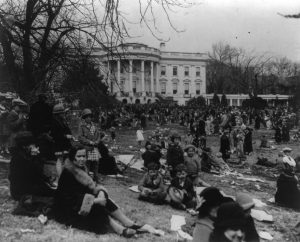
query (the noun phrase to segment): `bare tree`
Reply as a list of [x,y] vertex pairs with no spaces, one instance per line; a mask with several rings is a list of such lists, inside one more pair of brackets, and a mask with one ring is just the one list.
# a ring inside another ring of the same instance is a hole
[[[132,24],[130,20],[120,7],[120,0],[7,0],[3,0],[0,6],[0,44],[3,50],[4,61],[8,68],[11,78],[16,90],[24,97],[38,90],[45,90],[60,66],[67,64],[71,55],[89,54],[95,46],[106,51],[110,57],[115,52],[115,47],[125,42],[131,37],[127,25]],[[142,24],[146,25],[153,35],[159,38],[155,33],[159,33],[159,29],[156,24],[156,19],[154,7],[161,7],[165,13],[168,20],[173,28],[176,29],[172,24],[168,13],[177,7],[187,7],[192,5],[186,1],[174,0],[149,0],[145,1],[139,0],[140,12],[140,20],[138,24]],[[21,75],[17,75],[17,69],[21,69]]]

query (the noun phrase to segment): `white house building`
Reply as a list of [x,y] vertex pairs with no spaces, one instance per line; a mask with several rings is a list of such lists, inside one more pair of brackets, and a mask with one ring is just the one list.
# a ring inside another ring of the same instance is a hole
[[105,79],[110,87],[111,93],[115,94],[119,100],[125,103],[146,103],[153,102],[157,99],[159,95],[165,98],[174,100],[179,104],[183,104],[192,97],[201,95],[205,97],[206,91],[206,65],[208,58],[207,54],[203,53],[170,52],[165,50],[165,44],[161,42],[160,49],[154,48],[143,44],[135,43],[129,43],[117,47],[108,54],[100,50],[93,53],[93,56],[99,58],[102,71],[105,68]]

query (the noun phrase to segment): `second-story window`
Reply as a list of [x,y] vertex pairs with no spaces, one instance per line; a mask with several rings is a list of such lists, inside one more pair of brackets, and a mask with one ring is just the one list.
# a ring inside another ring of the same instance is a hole
[[200,67],[196,67],[196,77],[200,77],[200,72],[201,74],[200,70]]
[[161,94],[166,94],[166,84],[167,83],[163,82],[161,84]]
[[173,76],[177,76],[178,72],[177,74],[177,66],[173,66]]
[[161,76],[165,76],[166,74],[166,66],[161,66]]
[[185,77],[189,76],[189,67],[185,67],[184,72],[184,76],[187,76]]

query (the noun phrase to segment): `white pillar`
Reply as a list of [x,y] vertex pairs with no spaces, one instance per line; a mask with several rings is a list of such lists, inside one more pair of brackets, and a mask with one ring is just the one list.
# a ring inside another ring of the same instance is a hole
[[238,98],[237,101],[237,106],[241,106],[240,103],[240,98]]
[[232,106],[232,99],[230,99],[230,106]]
[[118,94],[121,94],[121,84],[120,69],[120,60],[117,60],[117,79],[120,91],[119,89]]
[[133,68],[133,60],[129,60],[129,93],[132,97],[133,89],[133,83],[132,85],[133,79],[133,72],[132,74]]
[[153,97],[154,87],[154,77],[153,73],[154,75],[153,70],[153,63],[151,60],[151,81],[150,79],[151,84],[150,82],[151,87],[150,92],[151,90],[151,94]]
[[142,95],[145,96],[145,79],[144,64],[144,60],[141,60],[141,87]]
[[159,63],[156,63],[156,88],[155,92],[159,92],[159,86],[158,88],[159,84],[159,75],[160,77],[159,68]]

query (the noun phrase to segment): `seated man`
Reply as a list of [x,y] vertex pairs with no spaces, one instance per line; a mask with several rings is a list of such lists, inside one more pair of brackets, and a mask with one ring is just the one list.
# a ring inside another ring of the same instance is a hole
[[43,174],[42,163],[38,155],[38,149],[35,147],[33,137],[31,133],[26,131],[23,131],[18,134],[15,139],[16,146],[12,150],[12,156],[10,164],[9,172],[10,190],[11,196],[16,200],[20,200],[24,196],[28,195],[45,196],[53,196],[54,190],[49,187],[46,183],[46,178]]
[[162,176],[160,175],[158,171],[159,169],[159,165],[155,163],[151,163],[147,166],[148,170],[148,171],[144,176],[140,182],[139,186],[138,187],[141,193],[140,194],[139,199],[142,200],[147,201],[158,204],[162,204],[164,201],[166,197],[166,193],[164,185]]

